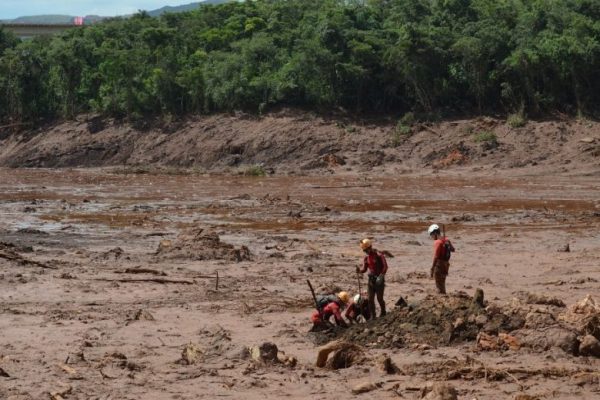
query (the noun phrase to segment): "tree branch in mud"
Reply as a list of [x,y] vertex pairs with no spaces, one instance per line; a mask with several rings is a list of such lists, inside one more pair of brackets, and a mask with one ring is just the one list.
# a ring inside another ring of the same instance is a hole
[[24,266],[33,266],[42,268],[47,269],[58,269],[58,267],[53,266],[40,262],[27,259],[16,253],[10,252],[6,252],[0,251],[0,258],[5,259],[10,261],[14,261]]
[[[168,279],[162,278],[148,278],[128,279],[98,278],[94,281],[116,282],[123,283],[134,283],[145,282],[165,284],[182,284],[193,285],[197,283],[195,281],[185,280]],[[213,276],[209,278],[214,278]]]

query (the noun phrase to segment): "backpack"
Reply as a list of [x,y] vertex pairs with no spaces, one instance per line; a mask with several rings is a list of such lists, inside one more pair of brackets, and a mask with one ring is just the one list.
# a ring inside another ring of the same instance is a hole
[[446,261],[450,261],[451,253],[455,251],[455,249],[449,240],[445,238],[441,239],[443,240],[444,254],[442,255],[442,259]]
[[331,294],[329,295],[318,295],[316,296],[317,302],[317,307],[318,311],[322,311],[326,306],[332,302],[337,302],[338,300],[337,296],[335,294]]

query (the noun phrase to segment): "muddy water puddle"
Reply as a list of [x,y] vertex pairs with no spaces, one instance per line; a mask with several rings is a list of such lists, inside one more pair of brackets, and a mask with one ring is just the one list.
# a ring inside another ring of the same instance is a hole
[[418,232],[431,221],[443,220],[454,225],[454,229],[470,230],[482,225],[495,229],[527,226],[538,229],[563,227],[576,230],[600,211],[600,187],[594,178],[499,178],[491,176],[473,177],[432,175],[367,178],[354,176],[296,177],[283,176],[260,178],[229,176],[123,175],[104,170],[0,170],[0,208],[7,229],[13,230],[31,227],[45,231],[52,231],[73,225],[93,231],[98,224],[117,229],[127,228],[148,230],[163,229],[176,230],[189,225],[202,224],[250,230],[281,231],[321,230],[326,231],[391,231]]

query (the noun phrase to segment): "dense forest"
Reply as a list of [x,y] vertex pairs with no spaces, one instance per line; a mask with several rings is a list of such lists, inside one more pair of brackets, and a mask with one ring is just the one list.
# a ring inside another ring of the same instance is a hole
[[600,0],[257,0],[202,7],[196,11],[152,17],[142,12],[129,19],[112,19],[93,26],[72,29],[59,36],[20,41],[0,29],[0,122],[33,124],[70,117],[91,111],[118,118],[136,119],[151,116],[174,116],[240,110],[261,113],[275,106],[289,106],[325,112],[334,108],[354,113],[384,113],[399,115],[411,111],[427,115],[460,115],[479,113],[518,113],[536,116],[557,112],[597,116],[600,99]]

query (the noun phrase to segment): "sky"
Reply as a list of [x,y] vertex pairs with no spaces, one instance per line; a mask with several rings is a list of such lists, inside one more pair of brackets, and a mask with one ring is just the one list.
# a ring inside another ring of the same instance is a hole
[[135,13],[139,10],[152,10],[167,5],[173,6],[192,3],[194,0],[0,0],[0,19],[10,19],[23,16],[46,14],[63,14],[76,16],[95,15],[110,16]]

